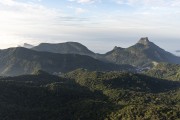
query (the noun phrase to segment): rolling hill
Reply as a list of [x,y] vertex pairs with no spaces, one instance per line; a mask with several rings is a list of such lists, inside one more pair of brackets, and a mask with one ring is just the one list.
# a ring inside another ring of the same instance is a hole
[[100,93],[91,91],[86,88],[79,85],[73,81],[68,79],[55,76],[43,72],[43,74],[24,75],[20,76],[12,77],[5,77],[0,80],[0,119],[5,120],[3,119],[10,120],[70,120],[87,119],[87,120],[94,119],[98,119],[96,118],[103,119],[111,108],[112,103],[108,102],[106,97]]
[[128,73],[122,72],[104,72],[90,71],[83,69],[79,69],[66,74],[63,78],[49,74],[43,71],[38,71],[31,75],[25,75],[13,77],[6,77],[0,78],[0,119],[15,120],[80,120],[78,119],[87,120],[113,120],[142,119],[158,119],[163,120],[170,119],[175,120],[180,118],[180,113],[179,108],[180,102],[180,83],[172,81],[164,80],[137,74]]
[[33,72],[38,70],[41,69],[51,73],[58,72],[56,73],[63,72],[68,72],[74,70],[78,68],[82,68],[90,70],[106,71],[117,70],[130,70],[130,71],[134,69],[132,66],[128,65],[117,65],[109,63],[106,63],[95,59],[89,56],[80,55],[74,54],[62,54],[46,52],[40,52],[24,48],[19,47],[17,48],[10,48],[5,50],[1,50],[0,53],[0,75],[17,75],[33,73]]
[[94,55],[96,54],[91,51],[85,46],[77,42],[68,42],[64,43],[53,44],[49,43],[42,43],[37,46],[36,46],[32,48],[33,50],[42,51],[50,52],[54,53],[69,54],[77,54],[91,56],[96,56]]

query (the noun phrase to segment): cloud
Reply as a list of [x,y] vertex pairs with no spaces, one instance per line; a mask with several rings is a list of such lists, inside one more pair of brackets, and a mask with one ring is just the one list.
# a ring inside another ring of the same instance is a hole
[[[82,23],[83,22],[88,22],[87,18],[82,18],[76,17],[66,14],[60,9],[56,9],[48,8],[40,4],[19,2],[15,0],[0,0],[0,37],[1,43],[0,47],[5,48],[11,46],[16,46],[16,45],[24,42],[28,42],[34,44],[36,44],[40,42],[51,41],[59,39],[59,41],[63,41],[63,38],[67,38],[67,34],[70,38],[72,32],[78,29],[77,25]],[[85,12],[85,10],[78,7],[76,12],[79,14]],[[62,40],[60,40],[61,37]]]
[[88,12],[88,10],[80,7],[76,7],[71,5],[72,6],[66,6],[67,8],[72,10],[73,12],[71,13],[74,13],[75,11],[76,15],[81,14]]
[[[171,28],[172,30],[172,28],[176,29],[176,26],[180,26],[179,25],[178,19],[180,19],[180,7],[179,9],[180,1],[178,0],[114,0],[116,3],[122,6],[124,5],[129,7],[129,9],[126,13],[125,11],[125,16],[121,10],[115,14],[113,19],[120,19],[126,19],[125,21],[129,22],[129,24],[135,25],[142,25],[138,27],[143,27],[143,26],[149,28],[147,27],[152,28],[152,27],[157,28],[159,27],[159,29],[162,28],[166,29]],[[123,20],[121,20],[122,23]],[[119,18],[118,16],[119,13]],[[117,16],[116,18],[114,17]],[[137,27],[139,26],[135,26]]]
[[[173,37],[180,38],[179,31],[180,25],[179,18],[180,20],[180,15],[179,0],[173,0],[169,1],[161,0],[110,0],[111,2],[106,3],[106,1],[102,1],[102,4],[96,4],[101,0],[67,0],[65,4],[70,6],[62,6],[59,3],[57,8],[52,8],[42,5],[41,2],[36,2],[39,0],[31,0],[31,2],[21,2],[25,0],[0,0],[0,47],[3,48],[11,46],[16,46],[17,44],[21,44],[25,42],[33,44],[37,44],[41,42],[57,42],[72,41],[76,41],[88,44],[91,40],[93,45],[98,40],[99,44],[105,43],[104,41],[112,40],[116,41],[127,38],[132,39],[138,39],[142,36],[152,36]],[[108,5],[109,9],[103,9]],[[109,46],[110,42],[105,45]],[[116,3],[119,2],[118,5],[114,3]]]
[[83,3],[81,4],[85,3],[83,4],[89,3],[93,3],[97,1],[98,0],[68,0],[71,2]]
[[81,14],[86,12],[88,11],[82,8],[76,8],[76,12],[77,14]]
[[123,4],[124,4],[132,6],[138,6],[145,7],[143,6],[148,7],[179,7],[180,5],[180,1],[178,0],[114,0],[115,2],[122,5]]

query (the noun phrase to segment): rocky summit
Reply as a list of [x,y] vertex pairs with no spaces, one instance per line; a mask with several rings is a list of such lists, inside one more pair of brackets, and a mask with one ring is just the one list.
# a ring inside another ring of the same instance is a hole
[[142,37],[138,42],[139,44],[148,45],[150,42],[148,38],[149,37]]

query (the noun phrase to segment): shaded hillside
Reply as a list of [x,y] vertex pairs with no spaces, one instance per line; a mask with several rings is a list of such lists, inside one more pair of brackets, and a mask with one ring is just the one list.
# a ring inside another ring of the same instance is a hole
[[134,68],[128,65],[116,65],[108,63],[103,62],[95,59],[88,56],[79,55],[75,54],[61,54],[46,52],[39,52],[32,50],[31,50],[24,48],[9,48],[11,49],[1,50],[0,53],[0,71],[1,75],[16,75],[32,73],[40,69],[44,70],[51,73],[58,72],[56,73],[62,72],[66,72],[74,70],[78,68],[82,68],[90,70],[106,71],[117,70],[133,70]]
[[116,47],[111,51],[107,53],[104,55],[106,60],[113,63],[120,64],[129,64],[135,66],[151,66],[153,61],[160,62],[176,63],[180,64],[180,58],[162,49],[153,43],[148,40],[148,38],[141,38],[138,43],[128,48],[122,48]]
[[172,80],[176,81],[180,81],[180,65],[176,64],[160,63],[158,64],[151,69],[144,73],[146,74],[150,76],[151,76],[164,79]]
[[[93,71],[95,72],[90,72],[86,70],[82,69],[77,69],[79,70],[76,70],[67,74],[67,77],[73,79],[75,79],[77,83],[81,84],[82,86],[86,86],[86,87],[98,90],[102,90],[108,88],[106,87],[103,88],[103,86],[108,86],[109,88],[116,89],[120,88],[121,89],[140,92],[154,93],[163,92],[174,89],[180,87],[180,83],[166,80],[162,80],[157,78],[150,77],[145,75],[136,74],[123,72],[99,72]],[[95,88],[98,86],[99,86],[99,88]],[[102,85],[101,87],[98,85]]]
[[93,91],[98,91],[102,92],[106,96],[108,96],[109,100],[116,104],[114,108],[108,116],[108,120],[121,120],[119,119],[125,120],[129,119],[130,120],[141,120],[148,119],[146,120],[155,119],[161,120],[168,119],[179,119],[180,117],[179,106],[180,108],[180,83],[171,81],[163,80],[142,75],[126,73],[116,72],[90,72],[86,70],[80,69],[66,75],[72,79],[74,78],[76,82],[83,86],[87,87]]
[[38,71],[31,75],[26,75],[14,77],[8,77],[0,78],[0,119],[13,120],[81,120],[114,120],[141,119],[139,120],[148,119],[158,119],[163,120],[170,119],[175,120],[180,118],[180,113],[179,109],[180,105],[180,88],[179,90],[180,85],[179,82],[168,81],[136,74],[129,73],[115,72],[91,72],[83,69],[79,69],[64,75],[67,77],[63,78],[51,75],[43,71]]
[[15,77],[11,77],[0,79],[0,119],[5,120],[76,120],[80,119],[93,120],[91,119],[97,120],[105,118],[109,111],[113,105],[112,103],[108,102],[107,98],[102,94],[97,92],[93,92],[84,87],[82,87],[74,82],[74,81],[47,74],[38,74],[34,75],[26,75]]
[[50,52],[54,53],[69,54],[77,54],[84,55],[93,56],[96,54],[91,51],[85,46],[77,42],[67,42],[65,43],[52,44],[48,43],[41,43],[40,45],[36,46],[33,48],[32,48],[33,50],[42,51]]

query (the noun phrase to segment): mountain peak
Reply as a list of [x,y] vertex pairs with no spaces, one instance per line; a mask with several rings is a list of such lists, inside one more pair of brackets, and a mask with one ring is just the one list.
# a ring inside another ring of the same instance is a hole
[[138,42],[139,44],[148,45],[150,42],[148,38],[149,37],[142,37]]
[[113,49],[114,50],[122,50],[123,48],[115,46]]

